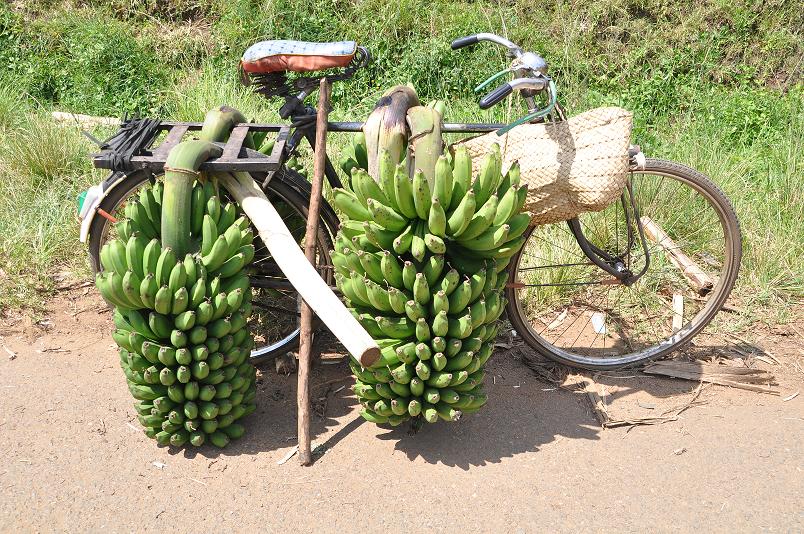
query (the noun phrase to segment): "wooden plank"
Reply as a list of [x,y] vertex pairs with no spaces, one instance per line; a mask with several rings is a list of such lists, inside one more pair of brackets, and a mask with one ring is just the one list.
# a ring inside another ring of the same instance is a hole
[[224,147],[221,157],[217,160],[218,162],[227,161],[234,161],[238,159],[238,156],[242,148],[245,138],[249,131],[249,124],[241,124],[234,127]]
[[270,161],[276,162],[280,161],[289,135],[290,129],[287,127],[283,127],[279,132],[273,148],[269,158]]
[[[326,157],[326,138],[331,86],[325,76],[320,82],[315,150],[314,170],[306,228],[305,256],[312,266],[316,266],[316,251],[320,205],[323,188],[323,181]],[[299,460],[302,465],[310,465],[312,461],[310,426],[310,402],[309,379],[313,347],[313,310],[304,300],[301,306],[299,358],[297,397],[298,416],[297,420]]]
[[683,295],[679,294],[674,294],[672,300],[673,317],[672,320],[672,332],[675,333],[679,331],[682,328],[683,324],[684,304]]
[[758,369],[753,369],[742,367],[732,367],[721,365],[709,364],[697,361],[693,362],[677,361],[660,361],[651,363],[644,368],[644,373],[660,375],[689,380],[710,383],[774,395],[779,395],[778,390],[773,390],[771,386],[776,384],[774,376],[766,371]]
[[[189,127],[186,125],[179,125],[170,129],[166,137],[158,147],[152,151],[151,159],[162,160],[166,160],[167,157],[171,149],[182,140],[183,136],[187,133]],[[140,156],[132,158],[132,162],[141,158],[145,156]]]
[[650,240],[658,244],[664,251],[670,260],[682,273],[696,290],[699,295],[703,296],[711,292],[714,286],[713,280],[688,256],[683,251],[657,223],[647,216],[640,217],[646,235]]

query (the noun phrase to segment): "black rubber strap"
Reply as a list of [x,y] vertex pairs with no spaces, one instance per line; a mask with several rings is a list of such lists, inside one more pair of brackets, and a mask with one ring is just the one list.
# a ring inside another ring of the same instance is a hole
[[129,170],[131,158],[139,154],[151,145],[158,134],[160,122],[158,119],[139,118],[129,119],[124,118],[120,129],[114,135],[103,142],[102,150],[108,153],[108,157],[111,163],[111,168],[115,170]]

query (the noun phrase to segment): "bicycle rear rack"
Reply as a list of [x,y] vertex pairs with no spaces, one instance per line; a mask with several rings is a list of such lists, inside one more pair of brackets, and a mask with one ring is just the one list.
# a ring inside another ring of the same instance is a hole
[[[236,125],[226,143],[217,143],[224,148],[222,154],[219,158],[209,160],[201,165],[200,169],[206,171],[272,172],[279,169],[283,158],[283,154],[290,132],[290,126],[279,124],[262,124],[249,123]],[[156,173],[161,173],[171,149],[181,142],[188,132],[200,131],[203,123],[163,121],[155,127],[158,132],[167,131],[167,134],[159,145],[152,149],[151,145],[155,136],[143,137],[141,145],[127,147],[126,153],[122,154],[107,143],[102,144],[102,151],[91,155],[94,167],[119,171],[146,170]],[[242,146],[248,132],[276,132],[277,136],[270,156]],[[136,135],[136,128],[131,128],[132,121],[144,121],[148,119],[134,119],[121,124],[121,130],[110,139],[124,135],[123,141]]]

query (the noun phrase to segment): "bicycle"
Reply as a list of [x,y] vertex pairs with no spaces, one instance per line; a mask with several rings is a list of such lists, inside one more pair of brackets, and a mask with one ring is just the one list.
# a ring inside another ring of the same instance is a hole
[[[742,250],[739,224],[730,202],[711,180],[685,165],[658,159],[647,159],[636,146],[629,152],[630,174],[622,198],[601,212],[585,213],[564,223],[529,227],[527,243],[509,264],[507,317],[518,334],[539,353],[552,360],[587,369],[614,369],[658,358],[684,346],[711,321],[730,294],[737,276]],[[270,155],[235,147],[234,157],[247,158],[254,178],[286,217],[286,223],[303,247],[305,219],[310,193],[309,181],[286,165],[304,140],[315,146],[315,109],[304,103],[325,76],[330,82],[347,80],[370,61],[369,51],[353,42],[319,43],[268,41],[258,44],[276,53],[267,54],[254,70],[242,74],[259,94],[285,99],[278,115],[291,124],[244,124],[250,131],[278,133]],[[86,210],[81,241],[88,239],[92,269],[99,269],[99,250],[112,231],[116,213],[143,184],[156,180],[168,148],[189,131],[201,128],[199,123],[160,122],[146,135],[132,133],[122,136],[125,153],[109,149],[94,158],[96,166],[117,169],[104,182]],[[443,133],[478,134],[505,131],[525,122],[560,121],[567,119],[545,60],[536,53],[527,52],[503,37],[484,33],[453,40],[453,50],[487,41],[506,47],[513,64],[478,86],[479,91],[509,72],[515,76],[480,99],[480,108],[489,109],[514,92],[521,93],[529,112],[510,125],[495,123],[445,123]],[[258,248],[251,277],[255,293],[255,336],[258,344],[251,357],[261,362],[298,346],[298,296],[262,246]],[[338,215],[324,199],[316,242],[319,273],[332,286],[333,269],[328,253],[338,226]],[[329,132],[361,132],[361,122],[330,122]],[[327,157],[325,175],[332,188],[342,186],[338,173]],[[170,130],[165,139],[154,151],[149,150],[159,130]],[[681,218],[692,205],[696,211],[691,217]],[[223,160],[208,167],[227,168]],[[548,103],[541,108],[537,100],[544,97]]]

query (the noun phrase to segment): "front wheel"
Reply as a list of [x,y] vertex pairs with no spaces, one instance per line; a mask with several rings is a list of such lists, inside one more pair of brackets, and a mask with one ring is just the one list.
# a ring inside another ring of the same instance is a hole
[[662,357],[686,344],[709,323],[728,298],[737,277],[742,253],[740,227],[732,206],[721,190],[704,175],[684,165],[664,160],[648,159],[644,170],[632,172],[629,180],[648,250],[646,257],[634,211],[629,202],[618,202],[599,212],[582,214],[578,217],[583,233],[591,244],[621,261],[633,273],[645,272],[633,284],[625,285],[590,261],[581,250],[568,225],[564,223],[533,227],[525,245],[512,261],[507,289],[509,320],[527,344],[549,359],[576,367],[593,370],[618,369]]

